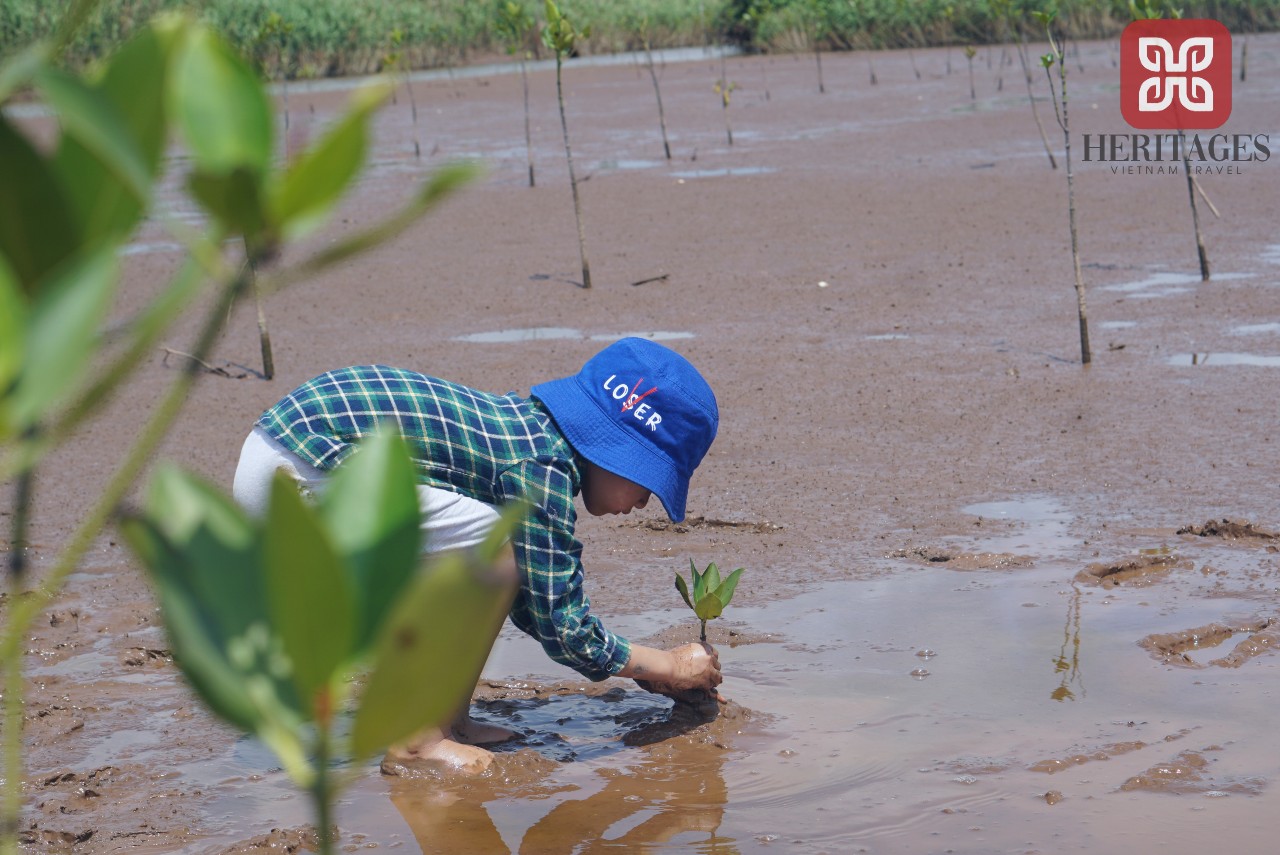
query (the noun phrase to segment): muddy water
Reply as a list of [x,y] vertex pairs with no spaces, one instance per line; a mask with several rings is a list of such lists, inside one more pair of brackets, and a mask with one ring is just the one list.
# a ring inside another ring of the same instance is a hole
[[[592,851],[614,847],[650,851],[745,852],[753,851],[925,853],[1191,851],[1215,846],[1225,825],[1245,851],[1263,851],[1275,837],[1268,816],[1275,799],[1280,756],[1256,747],[1275,742],[1267,710],[1274,703],[1277,660],[1265,654],[1237,668],[1209,665],[1247,632],[1208,652],[1192,647],[1180,666],[1164,664],[1138,644],[1154,627],[1170,630],[1275,617],[1274,603],[1229,593],[1268,566],[1274,583],[1276,557],[1263,542],[1239,543],[1186,535],[1129,534],[1133,556],[1154,552],[1184,559],[1174,575],[1138,576],[1112,587],[1071,582],[1083,544],[1068,533],[1071,519],[1051,497],[1029,496],[1022,500],[965,507],[974,522],[1002,522],[1002,534],[948,539],[933,550],[950,560],[900,559],[901,567],[873,581],[826,582],[786,601],[732,609],[720,631],[741,632],[751,643],[722,643],[729,708],[710,724],[618,681],[599,686],[563,681],[570,672],[552,673],[534,644],[507,631],[489,663],[476,715],[523,731],[523,738],[500,749],[494,769],[475,780],[427,772],[420,779],[396,780],[363,770],[342,800],[342,822],[360,846],[419,847],[423,852]],[[226,757],[183,771],[206,781],[223,774],[208,811],[250,821],[305,825],[307,808],[277,772],[259,775],[271,758],[242,741]],[[623,633],[673,624],[671,612],[635,614],[615,622]]]
[[[1270,722],[1278,657],[1270,641],[1280,585],[1273,394],[1280,273],[1273,223],[1280,160],[1202,181],[1224,218],[1204,220],[1215,278],[1199,283],[1184,187],[1076,163],[1094,346],[1093,367],[1080,368],[1062,174],[1049,170],[1016,73],[969,100],[967,74],[945,74],[946,51],[916,51],[920,81],[907,54],[824,56],[828,94],[818,96],[810,57],[732,58],[734,147],[726,146],[713,58],[666,64],[663,91],[675,160],[663,162],[647,74],[631,66],[569,70],[569,107],[597,288],[583,292],[552,75],[532,76],[538,189],[526,188],[519,78],[500,74],[420,80],[417,129],[402,98],[380,115],[372,175],[314,245],[373,222],[446,156],[482,156],[490,175],[402,239],[267,303],[280,374],[273,382],[207,377],[163,453],[226,486],[251,419],[300,381],[333,366],[371,361],[409,366],[500,393],[573,371],[604,342],[631,332],[671,341],[709,374],[722,408],[722,432],[695,480],[687,524],[667,525],[657,513],[581,523],[590,595],[611,628],[642,642],[674,645],[696,634],[669,582],[691,559],[748,568],[727,616],[710,627],[726,670],[727,715],[708,723],[620,681],[590,687],[549,663],[530,641],[505,629],[476,701],[476,713],[524,733],[480,780],[383,778],[372,763],[353,770],[337,814],[345,848],[417,852],[581,851],[983,853],[1269,851],[1274,837],[1280,736]],[[26,838],[36,851],[230,853],[306,846],[310,811],[262,747],[217,725],[182,686],[141,574],[108,533],[30,642]],[[159,357],[40,482],[33,564],[44,567],[176,368]],[[1248,86],[1237,86],[1230,133],[1266,133],[1280,122],[1280,41],[1253,36]],[[1109,46],[1086,43],[1073,75],[1073,125],[1086,132],[1122,133]],[[178,263],[174,244],[152,223],[127,255],[122,314],[145,300]],[[329,87],[290,87],[292,146],[322,131],[339,102]],[[229,321],[216,364],[256,364],[256,324],[244,313]],[[170,216],[194,214],[168,199]]]

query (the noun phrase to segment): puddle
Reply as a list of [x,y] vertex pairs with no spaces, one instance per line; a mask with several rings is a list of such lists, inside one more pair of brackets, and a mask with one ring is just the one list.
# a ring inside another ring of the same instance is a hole
[[866,340],[877,341],[906,340],[910,338],[909,335],[902,333],[888,333],[882,334],[868,335],[864,337]]
[[[1139,298],[1151,298],[1169,296],[1189,292],[1202,283],[1199,274],[1188,274],[1165,272],[1151,273],[1144,279],[1123,283],[1100,286],[1100,290],[1120,292]],[[1254,274],[1242,273],[1214,273],[1212,282],[1223,282],[1250,278]]]
[[705,169],[674,171],[670,174],[676,178],[686,179],[711,178],[733,176],[758,175],[776,172],[777,168],[769,167],[735,167],[737,168]]
[[1280,323],[1273,322],[1269,323],[1253,324],[1238,326],[1231,330],[1231,334],[1238,335],[1280,334]]
[[1138,324],[1134,321],[1105,321],[1099,324],[1100,329],[1128,329],[1135,328]]
[[628,332],[587,334],[580,330],[572,328],[546,327],[511,329],[456,336],[451,340],[474,343],[505,343],[541,340],[585,339],[608,342],[630,337],[638,337],[658,341],[677,340],[694,338],[695,334],[690,332],[668,331],[632,331]]
[[[342,798],[340,823],[361,845],[427,852],[639,850],[650,852],[800,852],[987,853],[999,851],[1086,852],[1139,848],[1153,830],[1191,845],[1208,846],[1225,823],[1247,844],[1266,847],[1272,832],[1255,818],[1270,809],[1280,765],[1273,728],[1256,712],[1267,705],[1280,656],[1266,648],[1232,668],[1187,668],[1159,661],[1139,641],[1220,624],[1245,633],[1258,628],[1257,603],[1220,590],[1206,596],[1215,580],[1189,570],[1142,589],[1087,587],[1072,582],[1092,551],[1071,534],[1072,516],[1050,495],[971,504],[960,510],[982,520],[967,545],[977,550],[1029,552],[1035,563],[1012,572],[964,575],[907,562],[879,579],[821,584],[790,600],[734,608],[727,618],[777,642],[723,647],[724,691],[746,716],[671,734],[668,705],[624,682],[591,685],[550,663],[535,644],[506,626],[485,671],[501,697],[475,705],[475,715],[523,731],[525,741],[499,753],[494,773],[473,781],[390,779],[366,769]],[[212,788],[212,812],[269,804],[274,825],[306,824],[306,805],[277,773],[248,784],[254,768],[271,762],[242,744],[237,757],[218,760],[221,772],[237,779]],[[1258,549],[1195,538],[1180,549],[1230,576],[1256,566]],[[672,622],[671,610],[611,620],[621,634],[639,639]],[[1139,556],[1160,557],[1175,550],[1141,541]]]
[[1274,264],[1280,264],[1280,244],[1273,244],[1266,247],[1261,254],[1262,261]]
[[619,160],[603,160],[597,163],[597,168],[601,170],[641,170],[654,168],[661,165],[660,161],[634,159],[630,160],[621,159]]
[[1280,367],[1280,356],[1274,356],[1243,353],[1218,353],[1214,352],[1201,354],[1178,354],[1168,358],[1168,364],[1176,366],[1197,366],[1212,365],[1216,366],[1237,365],[1268,367]]

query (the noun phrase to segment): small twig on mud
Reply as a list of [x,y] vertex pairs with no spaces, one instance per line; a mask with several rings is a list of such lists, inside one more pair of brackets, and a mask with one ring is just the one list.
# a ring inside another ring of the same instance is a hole
[[237,374],[232,374],[225,369],[220,367],[213,366],[191,354],[170,348],[166,346],[159,348],[165,352],[165,356],[161,364],[167,366],[167,360],[170,355],[179,356],[194,361],[204,368],[206,372],[232,379],[242,379],[250,375],[248,372]]
[[669,277],[669,274],[661,274],[661,275],[643,279],[629,283],[633,286],[638,286],[655,282],[667,281]]

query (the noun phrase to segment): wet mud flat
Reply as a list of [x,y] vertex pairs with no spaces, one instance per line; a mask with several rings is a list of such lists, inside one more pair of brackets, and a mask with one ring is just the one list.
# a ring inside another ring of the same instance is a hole
[[[972,102],[960,51],[916,51],[914,59],[899,53],[824,56],[827,94],[817,94],[812,57],[730,58],[734,146],[726,145],[715,58],[667,64],[661,81],[675,160],[664,163],[647,73],[633,66],[565,69],[596,288],[576,289],[576,239],[550,75],[532,78],[539,187],[526,188],[518,75],[423,81],[416,130],[402,102],[382,112],[370,178],[317,243],[376,218],[444,157],[481,156],[490,175],[396,243],[269,301],[278,379],[206,377],[163,453],[226,485],[252,418],[299,382],[329,367],[373,361],[416,368],[500,393],[572,372],[607,339],[642,332],[667,340],[703,368],[721,401],[722,433],[695,479],[687,524],[666,525],[657,509],[631,518],[582,521],[589,593],[611,627],[633,639],[676,644],[697,632],[670,583],[693,560],[747,569],[728,614],[712,625],[734,714],[704,723],[623,681],[584,685],[507,627],[488,666],[475,711],[524,733],[480,780],[382,777],[374,764],[354,770],[337,812],[345,848],[404,851],[993,852],[1266,851],[1274,836],[1280,740],[1271,724],[1279,570],[1272,361],[1280,352],[1280,254],[1272,226],[1280,160],[1201,182],[1224,217],[1204,223],[1215,278],[1199,283],[1184,185],[1076,163],[1095,361],[1079,366],[1063,175],[1050,171],[1014,69],[998,90],[980,52]],[[108,533],[30,642],[25,846],[29,851],[214,853],[306,850],[310,814],[266,750],[216,724],[183,687],[140,572]],[[40,483],[33,563],[45,564],[87,503],[85,495],[176,369],[160,357]],[[1073,129],[1125,134],[1114,100],[1118,77],[1107,44],[1085,44],[1073,77]],[[1228,132],[1263,133],[1277,124],[1279,41],[1253,36],[1248,84],[1238,86]],[[143,302],[179,259],[158,233],[144,232],[126,260],[131,279],[119,311]],[[323,129],[343,93],[290,89],[294,141]],[[218,363],[252,365],[258,348],[251,311],[229,320]]]

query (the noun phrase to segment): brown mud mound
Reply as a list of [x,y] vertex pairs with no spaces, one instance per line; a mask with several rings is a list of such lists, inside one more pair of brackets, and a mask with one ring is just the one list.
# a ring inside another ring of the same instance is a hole
[[931,547],[916,546],[897,550],[890,553],[885,557],[899,559],[910,559],[929,564],[945,564],[948,569],[962,571],[1002,570],[1029,567],[1034,564],[1035,557],[1010,553],[970,553]]
[[1209,776],[1210,759],[1205,757],[1206,753],[1221,750],[1214,745],[1198,751],[1191,750],[1180,753],[1170,762],[1158,764],[1138,775],[1129,778],[1119,787],[1123,792],[1142,791],[1177,794],[1196,794],[1225,796],[1230,794],[1259,795],[1267,785],[1264,779],[1252,777],[1216,780]]
[[705,530],[729,530],[760,534],[781,531],[784,527],[768,521],[735,521],[691,515],[678,524],[663,519],[643,520],[618,526],[653,531],[683,533]]
[[1212,660],[1207,665],[1222,667],[1238,667],[1249,659],[1273,647],[1280,639],[1276,619],[1267,617],[1229,623],[1216,623],[1171,633],[1150,634],[1137,643],[1149,651],[1153,657],[1167,664],[1193,668],[1202,668],[1207,666],[1191,658],[1187,651],[1205,649],[1217,646],[1239,633],[1250,633],[1226,656]]
[[1225,519],[1219,520],[1211,520],[1200,526],[1185,526],[1176,532],[1180,535],[1191,535],[1204,538],[1216,538],[1253,545],[1273,544],[1280,540],[1280,533],[1257,528],[1251,522],[1237,521]]
[[1177,557],[1171,554],[1133,556],[1114,562],[1091,563],[1076,575],[1075,580],[1085,585],[1099,585],[1105,588],[1111,588],[1121,586],[1136,587],[1148,585],[1160,580],[1164,575],[1175,569],[1191,570],[1194,565],[1189,559]]
[[284,855],[293,855],[297,853],[317,851],[319,844],[318,833],[312,828],[294,828],[292,829],[273,829],[267,833],[232,845],[219,851],[218,855],[250,855],[261,852],[280,853]]
[[[1101,747],[1069,755],[1063,758],[1049,758],[1036,762],[1027,768],[1032,771],[1050,774],[1072,767],[1096,761],[1108,761],[1116,757],[1146,748],[1149,744],[1141,740],[1131,740],[1111,743]],[[1164,736],[1162,741],[1168,743],[1182,738],[1190,732],[1186,729]]]
[[[780,643],[784,641],[783,636],[773,633],[755,632],[744,628],[742,624],[734,624],[718,619],[707,622],[707,641],[714,646],[734,648],[739,646],[763,643]],[[680,645],[700,641],[700,625],[696,619],[682,622],[645,637],[635,640],[642,644],[666,649]]]

